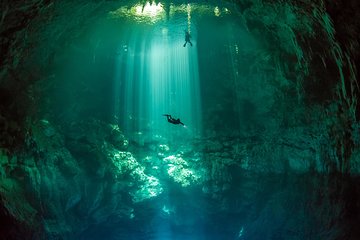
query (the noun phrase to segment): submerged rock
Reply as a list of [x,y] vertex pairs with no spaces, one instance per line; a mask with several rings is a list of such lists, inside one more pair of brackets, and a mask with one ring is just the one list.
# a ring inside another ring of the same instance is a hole
[[133,186],[129,193],[132,196],[133,202],[140,202],[146,199],[152,198],[159,195],[164,191],[158,179],[153,176],[149,176],[144,173],[144,169],[132,155],[131,153],[127,152],[122,152],[116,151],[110,154],[111,160],[116,168],[117,171],[115,173],[116,179],[123,179],[127,174],[129,177],[129,184]]
[[201,175],[195,171],[191,169],[190,168],[188,162],[178,156],[173,156],[173,155],[167,157],[163,159],[164,161],[167,165],[167,174],[168,174],[170,178],[172,178],[174,182],[179,183],[182,187],[186,187],[194,184],[198,184],[201,179]]

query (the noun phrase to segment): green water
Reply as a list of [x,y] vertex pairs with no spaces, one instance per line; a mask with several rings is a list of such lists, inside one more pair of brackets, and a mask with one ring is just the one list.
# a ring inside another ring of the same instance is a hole
[[[44,76],[30,83],[27,92],[33,105],[24,121],[25,129],[23,149],[9,157],[1,152],[1,199],[10,215],[35,232],[29,239],[87,239],[181,240],[238,239],[251,240],[358,239],[359,206],[359,172],[357,124],[355,119],[356,93],[352,73],[346,74],[345,57],[334,37],[334,30],[326,13],[314,5],[301,8],[301,4],[258,2],[246,4],[208,1],[193,3],[116,3],[112,2],[98,6],[69,3],[56,3],[52,23],[35,30],[39,46],[24,67],[29,68],[47,58],[45,66],[39,63]],[[172,124],[164,114],[169,114],[184,124]],[[191,43],[185,44],[185,31],[191,34]],[[42,57],[48,49],[55,49],[49,58]],[[51,35],[52,30],[67,33]]]

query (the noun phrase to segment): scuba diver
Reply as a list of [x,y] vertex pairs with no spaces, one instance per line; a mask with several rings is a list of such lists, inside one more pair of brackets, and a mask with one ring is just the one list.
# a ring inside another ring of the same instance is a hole
[[178,119],[173,118],[171,115],[168,114],[164,114],[162,115],[167,117],[167,121],[170,123],[175,124],[180,124],[184,126],[186,126],[180,121],[179,117]]
[[186,30],[184,30],[185,34],[185,42],[183,46],[184,48],[188,42],[189,44],[190,42],[191,47],[192,45],[192,44],[190,40],[191,36],[189,32]]

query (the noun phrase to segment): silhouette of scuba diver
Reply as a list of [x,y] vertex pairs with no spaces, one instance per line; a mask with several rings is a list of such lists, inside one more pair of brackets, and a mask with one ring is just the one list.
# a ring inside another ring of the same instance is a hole
[[190,44],[192,47],[191,39],[190,41],[191,36],[189,32],[185,30],[184,29],[185,33],[185,42],[183,46],[184,47],[185,47],[187,43],[191,43]]
[[180,121],[179,117],[178,119],[173,118],[171,115],[168,114],[164,114],[162,115],[167,117],[167,121],[170,123],[175,124],[180,124],[184,126],[186,126]]

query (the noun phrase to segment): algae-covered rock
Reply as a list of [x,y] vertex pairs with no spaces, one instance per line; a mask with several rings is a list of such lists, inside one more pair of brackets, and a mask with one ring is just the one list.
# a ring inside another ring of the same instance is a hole
[[204,150],[207,152],[221,152],[221,151],[223,148],[223,146],[220,141],[214,140],[210,140],[212,141],[207,141],[204,145]]
[[38,225],[38,221],[37,216],[39,210],[35,209],[30,203],[24,191],[22,184],[16,180],[9,178],[2,178],[0,182],[0,187],[1,201],[4,206],[12,217],[24,225],[29,227],[33,227]]
[[177,183],[181,184],[182,187],[186,187],[191,185],[192,184],[197,183],[197,182],[200,178],[200,176],[196,175],[192,170],[182,167],[184,166],[179,165],[175,165],[169,164],[168,167],[169,167],[167,172],[170,177]]
[[[132,155],[130,152],[124,152],[113,150],[113,152],[110,152],[110,157],[113,163],[116,168],[116,178],[120,180],[126,178],[124,179],[128,181],[129,185],[134,185],[129,194],[132,196],[133,202],[140,202],[146,199],[152,198],[159,195],[164,191],[158,179],[153,176],[150,176],[144,173],[144,169]],[[128,178],[125,177],[128,176]]]
[[186,187],[199,182],[201,178],[201,175],[190,168],[188,162],[179,156],[170,155],[162,160],[166,163],[167,169],[167,173],[171,179],[173,179],[174,182],[179,183],[182,187]]
[[44,119],[43,119],[39,121],[43,134],[47,137],[51,137],[55,135],[56,131],[53,126],[52,126],[48,120]]
[[110,129],[110,133],[107,138],[107,140],[111,143],[117,148],[121,150],[123,150],[127,149],[129,143],[128,141],[122,133],[118,125],[110,124],[108,126]]
[[158,179],[152,176],[149,176],[145,174],[141,171],[137,171],[136,173],[135,171],[136,177],[134,178],[138,178],[142,179],[138,182],[137,181],[137,186],[135,191],[130,192],[130,194],[134,203],[141,202],[147,199],[148,199],[159,196],[163,191],[163,189]]

